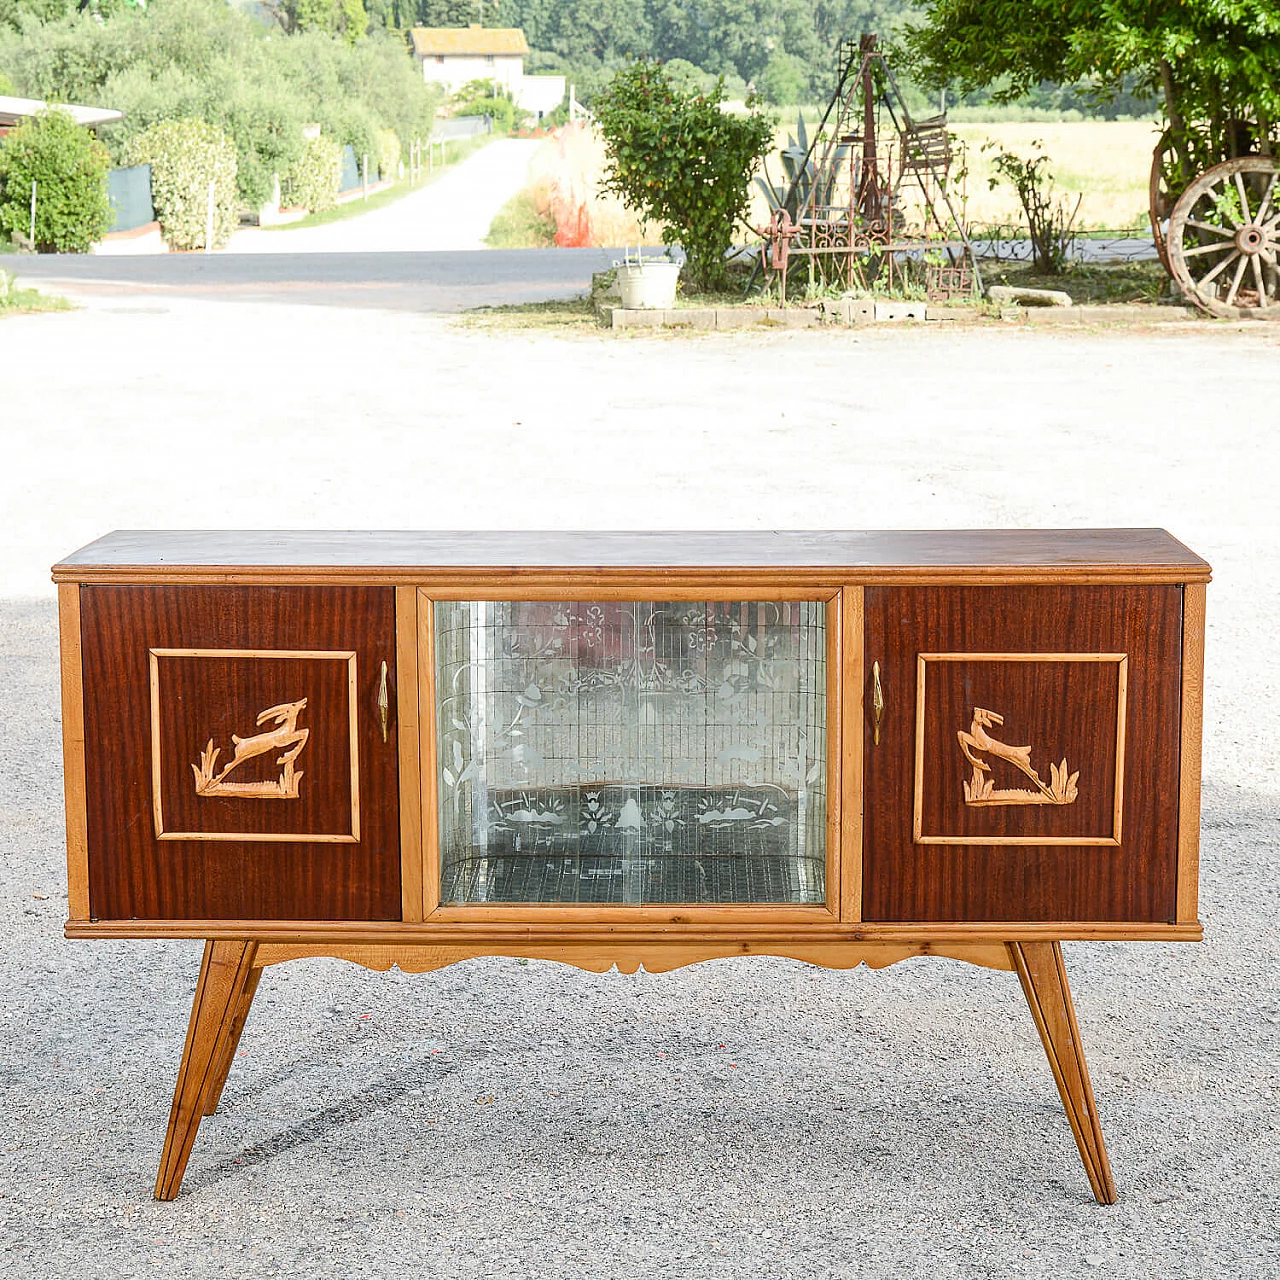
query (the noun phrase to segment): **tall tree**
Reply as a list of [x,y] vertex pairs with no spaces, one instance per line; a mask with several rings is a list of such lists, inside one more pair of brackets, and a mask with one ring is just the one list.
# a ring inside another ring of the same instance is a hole
[[1003,82],[998,97],[1013,99],[1042,81],[1091,81],[1103,92],[1118,86],[1126,74],[1137,77],[1138,88],[1159,92],[1169,124],[1197,166],[1253,148],[1271,150],[1280,113],[1280,9],[1275,0],[1112,0],[1101,6],[1094,0],[927,0],[926,18],[906,37],[917,75],[935,84],[956,83],[966,90]]

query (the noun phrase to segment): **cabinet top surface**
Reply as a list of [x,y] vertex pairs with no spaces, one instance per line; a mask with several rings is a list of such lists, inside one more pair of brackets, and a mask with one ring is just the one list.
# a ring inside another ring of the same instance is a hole
[[835,571],[832,575],[929,570],[978,574],[983,570],[1025,571],[1028,577],[1084,574],[1186,581],[1208,579],[1209,565],[1166,531],[1155,529],[625,532],[553,531],[476,532],[209,530],[119,530],[92,542],[53,567],[55,581],[81,581],[196,577],[206,579],[224,569],[228,578],[297,576],[388,577],[410,582],[413,576],[479,570],[478,577],[507,572],[516,577],[558,570],[584,571],[763,570],[769,573]]

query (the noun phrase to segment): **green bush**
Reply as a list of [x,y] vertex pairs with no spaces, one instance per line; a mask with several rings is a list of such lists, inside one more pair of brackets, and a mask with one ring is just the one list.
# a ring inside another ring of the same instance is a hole
[[236,149],[237,192],[241,201],[255,210],[271,198],[276,175],[282,176],[302,158],[305,140],[303,130],[305,122],[295,99],[274,87],[238,83],[212,114],[214,122],[231,138]]
[[772,141],[773,123],[754,109],[743,115],[727,115],[721,108],[724,92],[722,81],[708,94],[675,86],[660,64],[641,59],[621,69],[591,106],[606,146],[606,186],[644,219],[662,223],[664,243],[683,245],[687,259],[685,276],[695,288],[712,289],[727,283],[726,257],[748,208],[750,179]]
[[107,231],[111,218],[106,181],[110,161],[105,147],[65,111],[47,110],[18,127],[0,142],[0,226],[11,234],[29,235],[32,182],[36,183],[35,247],[41,252],[84,252]]
[[158,221],[169,246],[178,249],[206,248],[209,182],[214,183],[214,211],[212,248],[225,245],[236,225],[236,150],[231,140],[220,130],[202,120],[188,118],[162,122],[131,138],[124,149],[126,164],[150,164],[152,199]]
[[341,172],[341,146],[322,134],[306,140],[301,156],[282,178],[282,205],[291,208],[305,208],[312,212],[322,212],[334,206],[339,187]]
[[379,129],[376,134],[377,144],[376,166],[380,177],[384,180],[395,180],[398,175],[398,167],[402,156],[400,140],[393,130]]
[[339,147],[352,146],[358,170],[363,156],[368,156],[371,171],[376,165],[378,150],[378,133],[379,123],[377,117],[359,102],[335,100],[319,112],[316,118],[322,126],[322,132],[337,142]]
[[499,135],[509,134],[518,122],[523,122],[526,114],[519,110],[508,92],[491,80],[476,80],[465,85],[456,92],[451,100],[453,116],[489,116],[492,121],[492,133]]

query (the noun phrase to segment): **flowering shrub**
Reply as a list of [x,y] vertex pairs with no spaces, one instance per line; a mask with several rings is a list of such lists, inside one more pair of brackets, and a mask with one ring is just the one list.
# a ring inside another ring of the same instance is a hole
[[128,140],[124,149],[127,164],[151,164],[152,201],[166,241],[175,249],[206,248],[209,183],[214,183],[214,210],[212,248],[225,245],[237,223],[237,162],[234,144],[222,131],[200,120],[189,118],[161,122]]
[[109,160],[107,149],[65,111],[47,110],[19,126],[0,142],[0,228],[25,236],[29,235],[32,183],[36,183],[35,247],[42,252],[85,252],[108,229],[111,216],[106,183]]
[[321,212],[334,206],[339,187],[341,172],[341,149],[337,143],[322,134],[306,140],[302,155],[282,178],[282,206],[294,208],[304,208],[314,212]]

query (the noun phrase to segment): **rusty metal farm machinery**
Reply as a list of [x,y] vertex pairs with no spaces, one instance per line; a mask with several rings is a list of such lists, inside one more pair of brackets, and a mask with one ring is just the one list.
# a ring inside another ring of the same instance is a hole
[[938,300],[982,291],[981,278],[965,224],[953,198],[954,150],[944,114],[914,121],[874,34],[840,45],[838,84],[814,133],[808,136],[802,118],[796,135],[782,154],[786,181],[776,186],[768,176],[758,183],[769,199],[770,219],[762,237],[761,263],[768,280],[778,280],[784,307],[789,274],[803,263],[811,282],[860,290],[891,289],[907,275],[923,285],[930,300]]

